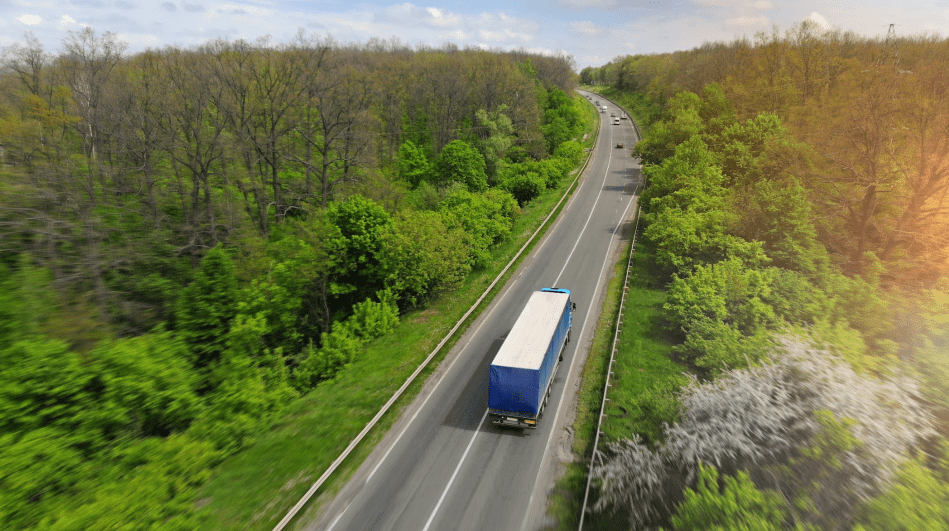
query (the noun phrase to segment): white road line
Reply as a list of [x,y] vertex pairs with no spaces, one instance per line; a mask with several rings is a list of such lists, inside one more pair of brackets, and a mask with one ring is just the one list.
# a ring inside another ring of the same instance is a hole
[[[556,287],[579,243],[591,219],[593,214],[596,210],[596,206],[603,191],[603,187],[602,184],[593,206],[590,210],[590,213],[572,249],[565,262],[563,267],[555,280],[551,286]],[[612,150],[610,150],[606,170],[604,173],[603,183],[605,183],[609,175],[609,170],[612,160]],[[610,141],[608,145],[612,145],[612,127],[610,130]]]
[[[625,218],[629,208],[635,201],[629,201],[626,208],[616,225],[611,236],[611,240],[606,252],[601,270],[597,280],[596,287],[591,301],[596,301],[596,297],[603,277],[607,268],[606,268],[613,245],[613,241],[622,222]],[[566,387],[570,380],[574,363],[577,357],[575,348],[573,357],[572,357],[564,387],[554,415],[554,425],[556,425],[556,420],[561,410],[562,403],[567,393]],[[538,471],[531,493],[530,501],[523,520],[519,528],[522,531],[526,528],[530,514],[531,504],[539,483],[541,475]],[[551,428],[541,461],[541,468],[543,468],[546,458],[555,430]],[[580,346],[586,328],[586,324],[592,312],[588,311],[584,319],[580,334],[575,345]]]
[[[442,382],[447,379],[447,375],[451,370],[457,360],[461,358],[461,351],[449,365],[445,371],[445,375],[437,382],[429,395],[425,399],[392,444],[371,472],[363,484],[365,486],[374,475],[408,429],[423,408]],[[491,303],[495,306],[488,310],[476,329],[472,332],[471,337],[477,334],[480,329],[489,319],[490,315],[500,307],[500,304],[495,304],[502,301],[509,293],[513,286],[513,283],[507,286],[502,294]],[[564,266],[560,272],[557,278],[551,286],[556,286],[559,280],[571,258],[589,222],[592,217],[592,213],[595,211],[595,207],[602,193],[602,183],[601,188],[590,214],[570,253],[567,258]],[[334,519],[332,523],[326,531],[331,531],[336,524],[348,510],[353,502],[349,502],[351,503]],[[608,176],[612,158],[612,151],[610,151],[606,170],[604,174],[603,184],[605,183]],[[454,479],[457,472],[461,465],[460,461],[458,466],[451,478],[448,486],[450,487],[451,483]],[[447,492],[448,488],[447,486],[438,504],[435,509],[436,512],[439,505]],[[469,443],[468,448],[462,458],[463,461],[474,439],[474,436]],[[542,246],[547,243],[546,235],[540,245]],[[558,216],[555,225],[560,223],[563,219]],[[612,127],[610,130],[610,146],[612,142]],[[433,512],[428,522],[430,523],[435,513]],[[556,226],[551,226],[549,230],[554,230]],[[578,188],[584,184],[581,182]],[[488,414],[486,409],[485,416]],[[429,524],[426,524],[426,530]],[[572,361],[571,363],[571,371],[572,369]],[[467,347],[467,344],[462,350]],[[518,276],[524,272],[522,271]],[[586,322],[585,318],[584,327]],[[482,425],[484,420],[483,416]],[[581,336],[582,338],[582,329]],[[559,411],[559,403],[558,408]],[[480,431],[480,423],[479,428]]]
[[348,509],[352,504],[354,500],[349,503],[343,511],[334,519],[330,525],[326,530],[327,531],[332,531],[332,530],[340,519],[346,512]]
[[[462,356],[460,352],[451,362],[448,366],[442,379],[437,382],[432,390],[425,398],[406,425],[363,483],[363,487],[368,483],[406,432],[412,423],[425,406],[430,398],[434,395],[439,385],[444,381],[454,365]],[[488,323],[490,315],[501,306],[496,303],[493,308],[490,308],[478,325],[471,333],[471,337],[477,334],[487,321]],[[346,512],[353,502],[351,502],[336,518],[326,531],[331,531],[337,522]],[[510,292],[511,286],[507,286],[504,290],[495,300],[495,302],[501,302]],[[466,344],[462,351],[468,346]]]
[[461,467],[475,439],[479,433],[481,426],[486,418],[488,413],[487,408],[484,414],[462,457],[452,475],[422,531],[427,531],[429,528],[437,512]]

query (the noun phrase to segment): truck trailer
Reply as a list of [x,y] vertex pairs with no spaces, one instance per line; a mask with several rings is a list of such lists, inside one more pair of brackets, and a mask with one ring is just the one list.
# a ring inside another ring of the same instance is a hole
[[488,404],[491,421],[497,425],[535,429],[549,397],[552,384],[572,329],[572,313],[575,309],[575,304],[571,302],[569,289],[544,288],[532,294],[491,364],[490,368]]

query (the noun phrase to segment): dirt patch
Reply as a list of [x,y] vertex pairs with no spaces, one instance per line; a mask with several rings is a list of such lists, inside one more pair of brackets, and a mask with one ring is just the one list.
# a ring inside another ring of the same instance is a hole
[[423,311],[417,316],[410,321],[414,323],[426,323],[430,321],[433,316],[437,315],[437,311],[432,309],[428,309]]

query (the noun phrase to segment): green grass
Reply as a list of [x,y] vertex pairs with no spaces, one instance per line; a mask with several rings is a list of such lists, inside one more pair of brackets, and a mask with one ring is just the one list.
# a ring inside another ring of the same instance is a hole
[[623,287],[623,274],[627,265],[624,259],[614,266],[605,296],[603,309],[598,320],[592,343],[580,376],[580,389],[577,396],[576,418],[573,425],[574,433],[573,452],[581,460],[566,464],[564,474],[559,480],[548,502],[548,513],[558,524],[550,529],[562,530],[576,529],[586,484],[586,473],[597,425],[597,421],[615,327],[616,318]]
[[637,246],[637,252],[633,261],[629,289],[624,308],[621,331],[611,381],[612,386],[608,395],[610,400],[603,426],[604,438],[601,442],[614,442],[620,439],[629,438],[640,430],[635,429],[636,420],[647,414],[631,407],[636,398],[686,371],[686,367],[673,360],[671,351],[672,343],[664,337],[661,327],[660,318],[667,295],[649,271],[654,257],[648,245]]
[[[200,492],[197,502],[208,529],[271,529],[331,464],[470,307],[556,205],[566,188],[574,182],[572,178],[564,181],[558,189],[548,190],[525,207],[512,232],[513,238],[494,249],[492,262],[482,271],[470,275],[459,289],[439,297],[425,309],[405,314],[395,332],[369,344],[361,356],[333,380],[324,383],[289,407],[276,428],[259,438],[255,444],[226,460]],[[361,464],[418,393],[427,379],[464,331],[478,316],[530,252],[528,248],[492,292],[367,436],[324,485],[296,521],[305,523],[314,520],[322,504],[332,499]],[[584,144],[588,148],[595,142],[596,117],[593,113],[588,129],[592,133]]]
[[[601,452],[606,442],[633,437],[630,419],[635,419],[638,413],[630,404],[634,398],[645,391],[681,373],[684,368],[671,359],[672,343],[664,338],[660,324],[662,306],[666,299],[666,292],[651,272],[653,257],[647,246],[637,244],[622,319],[622,326],[608,396],[610,400],[602,428],[604,434],[599,443]],[[586,473],[590,460],[611,346],[616,328],[616,318],[626,262],[617,265],[607,291],[604,309],[598,322],[592,346],[582,373],[574,430],[575,434],[573,449],[580,461],[568,464],[548,503],[548,514],[558,522],[551,529],[572,530],[577,528],[587,479]],[[585,529],[628,529],[628,524],[623,515],[606,514],[587,514],[584,524]],[[589,505],[595,503],[595,492],[591,490]],[[626,409],[625,418],[620,406]]]

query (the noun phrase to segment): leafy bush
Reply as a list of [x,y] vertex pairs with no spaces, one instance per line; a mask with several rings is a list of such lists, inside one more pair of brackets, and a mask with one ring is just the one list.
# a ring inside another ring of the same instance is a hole
[[891,488],[867,504],[858,517],[858,522],[853,531],[925,531],[941,529],[949,529],[949,454],[944,449],[933,469],[929,467],[924,459],[908,459],[899,472],[895,482]]
[[483,267],[490,258],[490,248],[509,237],[514,221],[520,212],[517,202],[513,196],[504,190],[492,189],[482,194],[478,194],[459,189],[450,194],[441,204],[439,210],[445,226],[450,230],[460,228],[464,230],[464,241],[470,254],[472,268]]
[[562,142],[553,153],[553,157],[562,161],[564,165],[570,168],[576,167],[583,161],[585,153],[583,145],[576,141],[571,141]]
[[305,392],[316,386],[320,381],[332,378],[346,365],[354,361],[361,348],[366,342],[391,332],[398,321],[398,312],[392,292],[385,289],[377,294],[378,302],[368,299],[354,307],[353,315],[345,321],[336,323],[330,333],[323,333],[321,337],[321,348],[315,349],[311,342],[300,355],[301,360],[293,375],[292,384],[299,392]]
[[679,531],[744,529],[759,531],[783,531],[787,511],[784,500],[774,491],[757,489],[746,473],[739,471],[736,476],[722,476],[724,485],[720,485],[718,470],[712,465],[704,465],[700,463],[696,489],[686,488],[684,499],[671,519],[674,529]]
[[385,276],[385,282],[397,297],[403,308],[411,308],[423,303],[433,294],[456,287],[471,269],[471,261],[468,246],[465,242],[467,234],[461,226],[446,227],[441,214],[433,212],[404,211],[397,215],[391,230],[385,234],[380,257]]
[[483,192],[488,189],[486,170],[486,163],[482,154],[464,140],[453,140],[446,145],[439,154],[434,163],[431,177],[436,185],[443,186],[456,182],[463,184],[469,192]]
[[627,402],[628,416],[624,421],[632,433],[637,433],[643,438],[643,442],[655,448],[663,442],[664,433],[663,426],[677,422],[680,418],[681,408],[680,390],[689,383],[685,376],[676,376],[658,382],[652,387],[643,392],[636,395]]
[[354,336],[365,342],[385,335],[393,331],[399,320],[399,315],[393,293],[387,289],[377,293],[378,302],[368,299],[354,306],[352,316],[346,320]]
[[537,197],[546,187],[546,180],[539,174],[535,172],[525,171],[520,171],[520,167],[509,167],[499,184],[500,188],[508,192],[517,199],[518,203],[522,206]]
[[686,342],[674,349],[697,366],[718,371],[742,366],[758,361],[765,353],[764,332],[776,323],[776,318],[770,306],[763,301],[770,295],[770,272],[746,268],[740,260],[730,259],[707,266],[698,266],[692,274],[684,278],[674,278],[669,288],[669,297],[664,306],[665,317],[673,331],[682,335]]

